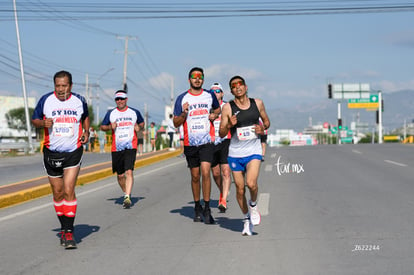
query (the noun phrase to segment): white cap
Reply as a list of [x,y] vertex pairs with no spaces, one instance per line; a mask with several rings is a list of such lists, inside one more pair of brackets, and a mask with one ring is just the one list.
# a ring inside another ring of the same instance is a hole
[[214,83],[213,84],[210,89],[210,90],[215,89],[213,88],[219,89],[223,92],[224,92],[222,87],[220,83],[216,82]]
[[114,96],[115,100],[117,98],[127,98],[127,94],[126,92],[122,90],[118,90],[115,94]]

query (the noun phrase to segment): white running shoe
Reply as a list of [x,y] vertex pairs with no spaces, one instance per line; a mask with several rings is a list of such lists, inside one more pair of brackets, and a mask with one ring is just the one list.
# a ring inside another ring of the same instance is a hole
[[251,201],[249,201],[249,210],[251,223],[254,225],[259,225],[261,221],[261,216],[258,210],[258,208],[257,204],[253,207],[250,205]]
[[252,234],[253,228],[253,224],[251,223],[249,218],[245,218],[243,222],[244,222],[244,227],[242,233],[243,236],[251,236]]

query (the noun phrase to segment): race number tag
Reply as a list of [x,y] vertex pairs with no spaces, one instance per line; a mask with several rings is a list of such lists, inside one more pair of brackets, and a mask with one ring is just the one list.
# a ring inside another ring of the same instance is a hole
[[53,126],[53,134],[54,136],[63,137],[72,137],[74,134],[74,124],[72,123],[54,123]]
[[254,139],[258,138],[257,134],[255,132],[255,126],[249,126],[245,127],[241,127],[237,128],[237,135],[238,139],[242,141],[247,140]]
[[195,121],[191,121],[189,127],[190,125],[190,132],[193,133],[205,133],[209,131],[209,127],[208,129],[210,123],[207,119],[207,121],[203,120],[199,120]]
[[119,141],[122,142],[131,140],[130,132],[129,128],[117,128],[117,136]]

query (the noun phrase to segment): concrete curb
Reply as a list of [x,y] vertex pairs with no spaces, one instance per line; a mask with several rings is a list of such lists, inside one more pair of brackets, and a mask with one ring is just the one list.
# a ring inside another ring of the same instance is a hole
[[[51,188],[46,178],[46,183],[35,187],[26,189],[22,191],[15,192],[8,194],[0,196],[0,208],[2,208],[14,205],[28,201],[37,198],[51,194]],[[85,174],[79,175],[76,185],[82,185],[94,182],[114,175],[112,172],[112,167],[108,168],[102,169],[101,170]],[[173,151],[168,151],[164,153],[159,155],[151,156],[136,161],[135,168],[139,168],[164,160],[180,155],[182,153],[181,150],[177,150]],[[109,165],[112,162],[108,162]]]

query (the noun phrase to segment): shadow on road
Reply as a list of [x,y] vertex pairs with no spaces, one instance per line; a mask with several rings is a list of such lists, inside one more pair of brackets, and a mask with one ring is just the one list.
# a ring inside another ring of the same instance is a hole
[[[123,202],[124,198],[122,195],[121,197],[115,198],[106,199],[109,201],[114,201],[114,204],[123,205]],[[145,199],[145,197],[135,197],[131,196],[131,200],[132,204],[131,207],[135,205],[139,201],[143,199]]]
[[[226,214],[224,213],[219,213],[215,214],[213,211],[217,206],[219,201],[215,200],[211,200],[210,202],[210,206],[212,210],[212,214],[218,225],[223,228],[236,232],[241,232],[243,228],[243,220],[241,219],[233,219],[226,217],[221,216]],[[193,220],[194,216],[194,206],[183,206],[182,208],[178,209],[174,209],[169,212],[171,213],[177,213],[189,219]],[[194,205],[194,202],[190,202],[188,203]],[[257,235],[257,232],[252,234]]]
[[[74,226],[74,235],[77,242],[78,243],[82,242],[82,240],[93,233],[98,232],[100,228],[99,226],[95,226],[84,224],[78,224]],[[56,233],[57,238],[60,238],[60,233],[61,229],[59,228],[57,228],[55,229],[52,230],[58,233]]]

